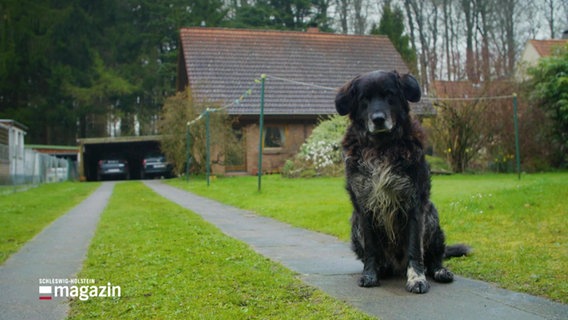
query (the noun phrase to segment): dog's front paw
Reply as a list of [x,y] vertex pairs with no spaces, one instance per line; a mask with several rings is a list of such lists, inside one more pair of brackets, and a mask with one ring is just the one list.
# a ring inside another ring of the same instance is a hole
[[445,268],[439,268],[441,269],[435,271],[433,277],[435,281],[444,283],[448,283],[453,281],[454,277],[453,273]]
[[364,274],[359,278],[358,285],[361,287],[372,287],[379,286],[380,284],[378,278],[376,274]]
[[429,283],[426,279],[425,277],[418,277],[413,279],[409,279],[406,284],[406,290],[413,293],[417,293],[419,294],[428,292],[430,288],[430,284]]

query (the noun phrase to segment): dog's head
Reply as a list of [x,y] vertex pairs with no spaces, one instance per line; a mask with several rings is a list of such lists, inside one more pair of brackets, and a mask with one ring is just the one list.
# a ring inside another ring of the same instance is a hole
[[373,71],[356,77],[347,83],[340,89],[335,99],[336,110],[341,115],[345,115],[349,114],[352,121],[358,125],[363,127],[367,130],[369,134],[376,135],[384,133],[389,133],[402,123],[409,119],[409,106],[407,101],[418,102],[421,96],[421,91],[417,80],[409,74],[405,74],[401,76],[395,71],[391,72],[379,71]]

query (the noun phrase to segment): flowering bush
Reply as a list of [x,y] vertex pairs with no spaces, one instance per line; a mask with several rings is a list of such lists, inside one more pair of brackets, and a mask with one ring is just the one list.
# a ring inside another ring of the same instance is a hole
[[340,157],[339,147],[337,143],[331,143],[327,141],[317,141],[317,142],[310,144],[305,145],[304,151],[300,155],[307,161],[311,161],[316,169],[322,169],[326,167],[331,166],[337,163]]
[[289,177],[331,176],[336,176],[342,174],[343,168],[341,140],[347,128],[348,122],[348,118],[337,116],[333,116],[325,120],[322,120],[314,130],[311,135],[301,147],[299,153],[292,159],[287,161],[283,170],[283,175]]

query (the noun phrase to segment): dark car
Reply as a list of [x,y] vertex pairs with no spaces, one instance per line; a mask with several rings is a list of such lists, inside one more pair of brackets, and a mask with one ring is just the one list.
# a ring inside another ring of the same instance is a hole
[[143,159],[142,163],[141,178],[143,179],[151,177],[161,177],[168,178],[172,176],[172,165],[168,162],[163,154],[153,153],[148,155]]
[[98,164],[97,173],[97,179],[101,180],[105,178],[123,178],[127,181],[130,177],[130,173],[128,163],[128,161],[120,157],[113,157],[115,156],[100,160],[99,160]]

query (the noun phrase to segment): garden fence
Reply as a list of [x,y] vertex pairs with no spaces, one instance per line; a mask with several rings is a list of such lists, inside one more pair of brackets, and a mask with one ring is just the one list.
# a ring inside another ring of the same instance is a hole
[[25,149],[19,152],[10,152],[10,148],[8,145],[0,144],[0,193],[12,192],[24,189],[41,184],[59,182],[70,180],[74,180],[78,177],[75,163],[70,160],[58,158],[50,155],[40,153],[30,149]]

